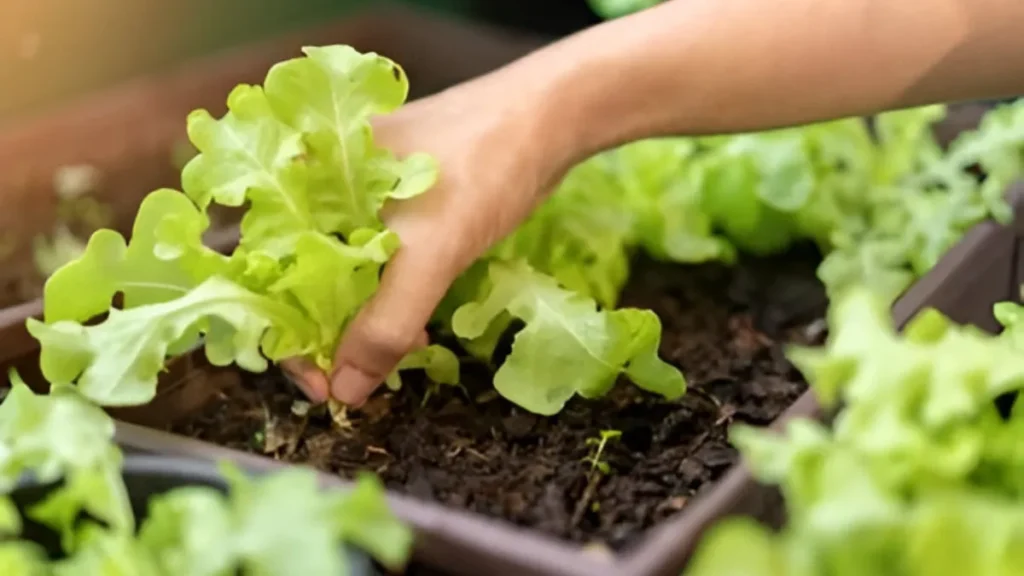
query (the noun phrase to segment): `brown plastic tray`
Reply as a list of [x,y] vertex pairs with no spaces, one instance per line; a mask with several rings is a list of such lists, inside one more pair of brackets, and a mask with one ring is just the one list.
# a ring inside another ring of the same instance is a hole
[[[0,191],[11,204],[26,210],[0,213],[0,227],[8,221],[31,234],[35,222],[48,222],[53,209],[27,201],[57,165],[69,162],[106,162],[112,174],[124,168],[123,198],[138,195],[121,210],[130,216],[142,194],[153,187],[127,176],[132,166],[146,162],[145,141],[155,150],[182,134],[184,114],[196,106],[222,112],[224,96],[234,83],[258,81],[272,63],[295,54],[300,45],[342,42],[391,56],[404,65],[420,96],[490,70],[541,44],[539,39],[516,37],[488,28],[455,23],[404,9],[388,8],[212,58],[166,75],[141,80],[0,135]],[[498,521],[397,494],[389,496],[396,512],[417,529],[416,563],[450,574],[505,576],[678,576],[706,527],[728,515],[749,514],[776,526],[784,522],[784,508],[778,491],[755,483],[744,465],[737,465],[709,491],[672,518],[648,532],[638,544],[615,556],[597,556],[583,548]],[[988,222],[976,227],[893,306],[893,315],[901,327],[921,307],[937,307],[956,320],[995,330],[990,305],[1001,300],[1017,300],[1024,270],[1021,240],[1024,235],[1024,188],[1010,192],[1019,218],[1012,228]],[[239,381],[235,369],[211,367],[199,352],[173,360],[162,382],[157,400],[145,407],[118,410],[117,440],[129,450],[213,459],[231,459],[256,470],[285,466],[276,460],[220,447],[158,430],[207,403],[213,395]],[[24,330],[24,320],[41,312],[39,301],[0,311],[0,369],[16,365],[30,383],[39,383],[37,346]],[[773,426],[795,417],[822,416],[812,394],[805,394]],[[4,168],[32,166],[12,179]],[[324,484],[344,485],[338,477],[320,474]],[[96,139],[99,133],[111,135],[110,139]],[[232,243],[231,236],[217,242]]]

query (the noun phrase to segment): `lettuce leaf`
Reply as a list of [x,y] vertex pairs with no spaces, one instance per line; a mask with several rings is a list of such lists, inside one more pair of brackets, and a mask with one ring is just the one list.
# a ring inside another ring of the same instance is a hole
[[258,480],[249,479],[233,465],[223,464],[222,471],[230,486],[227,495],[206,487],[181,488],[153,500],[149,516],[140,529],[138,542],[155,560],[162,574],[188,574],[198,576],[216,576],[244,566],[247,571],[265,575],[312,574],[348,574],[347,566],[337,544],[344,542],[357,545],[390,569],[399,570],[405,565],[411,549],[412,532],[392,515],[388,508],[382,486],[373,476],[362,476],[353,488],[346,492],[325,492],[318,489],[315,473],[305,469],[289,469]]
[[[627,254],[636,246],[656,258],[685,263],[715,260],[733,262],[738,251],[756,255],[777,254],[800,242],[815,242],[825,255],[818,275],[834,298],[847,289],[865,285],[891,300],[927,271],[975,224],[989,217],[1005,223],[1013,216],[1003,194],[1008,183],[1024,174],[1020,153],[1024,146],[1024,117],[1020,103],[994,109],[976,130],[963,134],[947,152],[941,149],[933,134],[933,125],[947,115],[945,106],[928,106],[879,114],[870,122],[853,118],[758,133],[700,138],[659,138],[632,143],[589,160],[590,171],[604,170],[613,176],[609,185],[619,193],[590,185],[600,191],[587,199],[593,209],[623,212],[620,221],[632,222],[633,232],[625,236],[611,235]],[[986,170],[984,180],[971,173],[974,165]],[[575,185],[567,179],[565,186],[570,192]],[[520,252],[534,266],[536,260]]]
[[53,528],[60,534],[66,549],[72,549],[76,545],[75,520],[80,512],[86,511],[93,517],[104,522],[114,531],[130,531],[135,526],[127,493],[120,478],[121,451],[113,444],[114,425],[110,417],[71,388],[55,385],[49,395],[37,395],[30,390],[15,372],[10,375],[11,388],[0,406],[0,493],[10,493],[27,474],[43,484],[64,480],[64,485],[31,509],[28,514],[35,520]]
[[556,193],[538,208],[532,216],[511,235],[490,251],[486,259],[503,261],[524,260],[537,271],[552,276],[564,287],[595,299],[604,307],[613,308],[629,275],[629,253],[630,237],[634,229],[634,213],[625,208],[617,178],[603,156],[598,156],[574,168],[559,185]]
[[[157,190],[141,206],[130,243],[113,231],[97,231],[81,257],[58,271],[46,286],[46,322],[29,321],[30,332],[41,342],[43,374],[52,382],[75,385],[90,400],[108,406],[137,405],[151,400],[165,358],[202,345],[214,365],[236,364],[249,371],[265,371],[268,362],[302,355],[329,371],[335,350],[348,324],[377,289],[381,270],[401,243],[382,223],[378,213],[387,202],[419,195],[435,183],[438,170],[433,159],[416,154],[400,159],[374,143],[369,119],[399,107],[409,91],[404,72],[390,60],[342,46],[304,49],[305,56],[274,65],[262,86],[240,85],[228,97],[228,111],[220,120],[201,110],[189,115],[188,134],[198,153],[183,169],[183,191]],[[483,273],[465,275],[435,318],[477,356],[488,361],[499,338],[515,315],[530,322],[494,381],[499,392],[528,409],[553,414],[574,394],[592,397],[605,393],[623,372],[644,388],[674,398],[686,389],[681,373],[657,358],[660,324],[653,314],[636,310],[600,311],[596,307],[612,308],[628,275],[629,250],[639,233],[646,242],[678,257],[701,259],[728,257],[730,247],[712,238],[705,249],[689,245],[709,232],[709,222],[689,219],[672,228],[645,226],[669,208],[698,205],[688,186],[674,196],[659,195],[676,171],[672,164],[654,172],[667,158],[663,149],[640,146],[620,153],[639,160],[618,165],[605,156],[579,166],[533,218],[481,260]],[[229,256],[219,255],[201,244],[209,221],[205,211],[214,204],[245,206],[240,246]],[[401,385],[398,370],[422,369],[439,384],[459,383],[458,358],[450,351],[436,344],[407,356],[387,381],[393,389]],[[560,383],[543,367],[561,362],[543,343],[564,340],[567,328],[582,344],[567,353],[589,367]],[[478,296],[497,312],[468,323]],[[643,204],[643,213],[624,209],[631,200]],[[496,305],[494,295],[523,291]],[[546,306],[556,306],[558,319],[550,321]],[[121,308],[110,308],[116,295],[123,296]],[[85,324],[105,312],[108,316],[99,324]],[[668,156],[685,155],[686,146]]]
[[516,334],[511,352],[494,377],[495,388],[505,397],[532,412],[548,415],[558,412],[571,397],[577,394],[589,398],[601,396],[613,386],[620,373],[624,373],[640,387],[674,400],[685,392],[685,381],[679,371],[657,358],[661,328],[659,319],[652,312],[632,309],[599,312],[594,301],[562,288],[551,278],[536,272],[523,262],[507,263],[495,262],[489,268],[490,292],[480,299],[464,305],[455,312],[452,325],[457,336],[471,340],[485,335],[490,325],[505,312],[525,322],[525,327]]
[[[69,320],[83,322],[106,312],[116,294],[123,295],[123,308],[133,308],[147,304],[162,303],[180,297],[214,274],[227,269],[227,258],[212,250],[204,249],[188,258],[160,258],[157,247],[163,247],[163,256],[170,256],[167,249],[177,244],[179,253],[183,253],[187,246],[201,247],[202,235],[208,226],[208,219],[182,194],[170,189],[162,189],[149,194],[141,204],[135,221],[130,244],[116,231],[103,229],[93,234],[81,256],[56,271],[48,280],[44,289],[44,318],[49,322]],[[162,242],[159,232],[174,227],[177,241],[173,244]]]
[[268,73],[264,87],[240,85],[228,96],[228,114],[218,121],[204,110],[193,111],[188,120],[189,137],[200,152],[183,170],[184,191],[203,208],[211,201],[237,207],[247,200],[251,203],[242,221],[242,247],[282,259],[293,253],[299,236],[308,231],[347,235],[360,228],[383,229],[377,213],[386,200],[408,198],[426,191],[436,180],[436,162],[419,153],[399,161],[389,152],[374,145],[369,122],[372,115],[389,112],[403,103],[408,91],[408,82],[400,66],[376,54],[361,54],[346,45],[304,49],[306,56],[274,65]]
[[697,144],[691,140],[668,138],[641,141],[626,145],[607,154],[607,161],[616,178],[625,202],[625,212],[635,215],[630,239],[654,258],[684,263],[697,263],[717,260],[730,263],[735,260],[736,252],[731,244],[718,235],[713,225],[712,216],[703,206],[711,195],[706,191],[708,176],[705,166],[692,160],[697,153]]
[[50,572],[47,566],[45,550],[40,546],[31,542],[13,540],[0,543],[0,573],[21,576],[48,576]]
[[1018,572],[1024,535],[1024,456],[1019,447],[1024,428],[1024,412],[1015,400],[1009,414],[1001,414],[995,401],[1024,389],[1024,358],[1017,332],[1020,306],[1009,302],[997,305],[997,316],[1008,325],[1008,332],[995,337],[970,326],[957,326],[936,310],[923,311],[898,335],[888,314],[888,302],[863,288],[847,292],[830,312],[831,333],[824,349],[793,348],[789,355],[827,406],[842,405],[831,430],[819,422],[801,419],[790,423],[782,435],[746,427],[735,427],[733,437],[759,480],[779,484],[787,501],[789,524],[777,536],[750,522],[725,522],[711,531],[686,573],[701,576],[728,574],[768,575],[785,574],[915,575],[1010,574]]
[[49,324],[29,319],[28,330],[42,344],[41,365],[45,377],[52,383],[75,384],[80,392],[92,401],[104,406],[122,406],[144,404],[155,396],[157,377],[164,365],[170,346],[189,333],[202,332],[207,356],[214,365],[227,365],[233,362],[250,371],[261,372],[267,369],[267,358],[278,360],[301,355],[312,350],[316,342],[317,326],[298,310],[281,302],[248,291],[230,282],[215,276],[178,299],[123,311],[112,309],[104,322],[89,327],[68,320]]
[[[361,54],[348,47],[305,48],[305,56],[277,64],[269,71],[264,86],[239,85],[228,97],[228,112],[218,120],[202,109],[188,116],[188,135],[198,152],[182,170],[184,193],[164,188],[151,193],[140,206],[130,243],[111,229],[95,232],[81,257],[56,271],[45,287],[45,322],[29,320],[29,331],[41,342],[43,375],[54,383],[75,385],[90,401],[109,406],[141,405],[154,397],[157,378],[166,358],[202,345],[214,365],[236,364],[250,371],[264,371],[269,362],[303,355],[328,371],[344,329],[377,288],[381,269],[400,244],[398,237],[384,227],[378,215],[385,202],[421,194],[437,180],[435,161],[419,154],[400,159],[373,143],[370,117],[396,109],[406,98],[408,86],[404,72],[393,62],[375,54]],[[214,203],[230,206],[246,205],[240,246],[228,257],[203,246],[202,237],[210,222],[206,210]],[[450,383],[459,379],[453,355],[430,350],[401,364],[401,369],[422,368]],[[111,307],[116,295],[121,297],[120,308]],[[86,325],[106,312],[103,322]],[[396,373],[388,379],[394,386],[400,381]]]
[[[232,464],[221,465],[228,487],[227,494],[208,486],[180,486],[150,498],[146,517],[137,524],[121,472],[122,454],[113,441],[114,423],[110,416],[69,386],[54,386],[48,395],[36,395],[12,372],[10,391],[0,406],[0,496],[0,531],[5,538],[0,547],[0,569],[6,574],[116,574],[150,576],[169,576],[179,574],[218,576],[240,572],[273,575],[293,574],[296,569],[309,574],[347,574],[349,566],[343,545],[351,545],[366,552],[391,571],[402,571],[411,551],[413,533],[390,512],[382,484],[374,476],[363,475],[349,491],[321,490],[313,470],[294,468],[252,479]],[[23,515],[56,531],[64,556],[51,561],[40,545],[22,538]],[[21,511],[6,496],[27,480],[52,487],[42,500]]]

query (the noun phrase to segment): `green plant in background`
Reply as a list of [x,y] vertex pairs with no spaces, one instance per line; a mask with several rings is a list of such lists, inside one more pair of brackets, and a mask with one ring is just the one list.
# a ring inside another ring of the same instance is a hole
[[601,17],[607,19],[615,18],[627,15],[659,4],[666,0],[587,0],[590,6]]
[[13,373],[12,388],[0,406],[0,494],[9,494],[26,473],[43,483],[62,481],[45,499],[27,509],[25,516],[60,533],[64,556],[52,560],[36,542],[19,539],[23,520],[10,499],[0,496],[0,529],[6,537],[0,545],[0,564],[6,574],[173,576],[220,576],[237,573],[274,575],[307,574],[348,574],[340,546],[348,542],[367,552],[387,568],[398,570],[406,563],[413,536],[388,510],[383,488],[373,476],[363,476],[349,492],[320,491],[313,471],[295,468],[251,480],[234,466],[225,464],[221,470],[230,487],[227,494],[202,486],[179,487],[150,500],[146,520],[136,523],[121,474],[122,454],[113,441],[114,423],[106,413],[68,386],[54,386],[49,395],[36,395]]
[[102,175],[96,167],[86,164],[61,166],[55,173],[53,180],[54,191],[57,197],[56,224],[51,235],[40,235],[33,239],[33,257],[37,269],[43,277],[48,277],[64,265],[81,256],[85,249],[85,242],[72,229],[83,229],[89,233],[109,225],[112,220],[111,209],[92,196],[100,185]]
[[[996,314],[1008,327],[1001,336],[992,336],[970,326],[959,327],[933,309],[919,314],[899,336],[891,324],[886,301],[860,290],[848,293],[830,312],[831,335],[825,349],[793,349],[790,355],[827,407],[843,404],[831,430],[816,421],[793,421],[782,436],[745,427],[734,428],[734,439],[760,480],[780,484],[787,501],[790,522],[779,536],[749,520],[726,521],[712,530],[687,573],[696,576],[742,575],[751,576],[940,576],[1017,574],[1024,557],[1024,453],[1020,448],[1024,419],[1016,394],[1024,389],[1023,308],[1011,302],[996,305]],[[995,401],[1011,393],[1013,407],[1004,416]]]
[[[732,261],[737,251],[763,255],[785,251],[795,242],[813,240],[826,256],[818,273],[833,297],[851,286],[866,285],[891,301],[915,279],[926,273],[969,228],[989,216],[1006,223],[1013,217],[1002,193],[1024,172],[1019,158],[1024,146],[1024,101],[991,110],[977,130],[965,133],[944,151],[936,144],[931,127],[945,116],[946,108],[937,106],[885,113],[875,118],[873,130],[864,119],[847,119],[782,130],[725,137],[641,141],[608,153],[591,169],[604,170],[606,179],[615,182],[625,205],[616,212],[632,222],[633,232],[624,236],[656,257],[677,262]],[[979,165],[987,176],[983,181],[970,171]]]
[[43,236],[37,236],[33,241],[33,256],[36,268],[43,277],[48,277],[65,265],[81,256],[85,250],[85,243],[64,225],[58,225],[51,237]]

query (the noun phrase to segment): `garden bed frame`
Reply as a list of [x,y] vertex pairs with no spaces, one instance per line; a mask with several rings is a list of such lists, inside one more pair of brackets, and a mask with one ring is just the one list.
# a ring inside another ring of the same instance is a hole
[[[255,46],[219,55],[170,73],[140,80],[0,133],[0,192],[6,205],[24,208],[0,214],[0,226],[11,226],[20,234],[33,235],[54,221],[54,205],[39,201],[47,175],[62,164],[89,162],[115,177],[104,193],[117,200],[118,222],[130,222],[143,195],[153,187],[136,166],[155,162],[155,150],[165,154],[174,140],[183,137],[185,114],[198,106],[222,113],[226,93],[239,82],[258,82],[271,64],[294,55],[302,44],[348,43],[363,51],[376,51],[395,59],[406,68],[416,95],[426,94],[493,69],[542,44],[541,39],[517,37],[494,29],[456,23],[405,9],[385,8]],[[417,536],[415,562],[451,574],[505,576],[678,576],[705,529],[728,515],[744,514],[778,526],[785,520],[782,499],[777,490],[757,484],[741,463],[675,516],[645,533],[635,545],[616,555],[598,555],[575,545],[498,521],[398,494],[389,494],[394,511],[415,528]],[[998,329],[991,310],[994,302],[1020,299],[1019,288],[1024,279],[1024,186],[1009,191],[1017,217],[1012,227],[986,222],[975,227],[923,278],[911,287],[893,306],[893,317],[900,328],[923,307],[936,307],[956,321],[991,331]],[[110,411],[117,417],[117,441],[129,451],[216,460],[229,459],[253,470],[271,470],[285,465],[272,459],[240,452],[157,430],[204,406],[217,392],[239,381],[236,369],[210,367],[201,351],[173,360],[159,387],[156,401],[145,407]],[[39,385],[38,344],[25,332],[25,319],[41,315],[42,303],[38,300],[0,311],[0,368],[17,367],[29,383]],[[791,418],[823,416],[810,391],[790,407],[772,426],[778,428]],[[210,244],[227,250],[237,242],[237,228],[217,231]],[[348,483],[334,476],[320,473],[324,485],[343,486]]]

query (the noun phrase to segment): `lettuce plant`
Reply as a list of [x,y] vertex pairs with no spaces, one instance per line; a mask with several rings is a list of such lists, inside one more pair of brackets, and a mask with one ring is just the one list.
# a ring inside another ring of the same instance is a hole
[[[1009,326],[1001,336],[992,336],[970,326],[958,327],[935,310],[924,311],[898,336],[891,325],[886,301],[859,289],[846,295],[831,312],[832,333],[824,349],[794,349],[790,355],[827,406],[843,403],[832,430],[814,421],[795,420],[782,436],[743,427],[734,430],[734,438],[760,480],[781,484],[789,510],[789,525],[777,536],[748,520],[730,521],[717,526],[702,545],[688,574],[707,576],[735,574],[757,575],[992,575],[1017,573],[1024,558],[1024,453],[1019,449],[1024,420],[1017,395],[1024,386],[1024,351],[1021,347],[1021,306],[1009,302],[997,305],[997,317]],[[1015,400],[1008,413],[1001,412],[996,401],[1003,396]]]
[[[372,115],[395,109],[406,97],[407,83],[401,68],[381,57],[339,46],[306,49],[306,56],[278,64],[269,71],[264,87],[240,85],[228,97],[228,113],[219,120],[201,109],[188,116],[188,137],[200,153],[187,163],[182,174],[184,193],[166,189],[153,192],[141,204],[130,244],[114,231],[102,230],[91,238],[83,256],[55,273],[45,286],[45,323],[31,321],[28,328],[41,341],[43,374],[53,383],[75,383],[84,396],[103,405],[139,404],[151,400],[165,357],[203,344],[212,363],[261,371],[272,361],[306,355],[326,370],[345,326],[377,287],[380,268],[399,245],[398,237],[382,226],[377,213],[387,199],[411,197],[426,190],[436,179],[434,160],[419,154],[401,160],[374,144],[368,121]],[[227,257],[202,245],[200,238],[210,223],[205,210],[214,202],[229,206],[246,206],[240,247]],[[122,309],[110,309],[115,293],[124,297]],[[86,320],[107,313],[103,323],[85,326]],[[458,374],[443,374],[452,381]]]
[[[817,273],[833,298],[850,287],[866,286],[891,301],[927,271],[974,225],[989,217],[1006,224],[1013,215],[1003,196],[1009,184],[1024,174],[1024,100],[991,110],[978,129],[965,133],[946,150],[939,148],[931,129],[947,112],[941,105],[884,113],[869,121],[853,118],[760,133],[690,139],[680,138],[645,140],[608,152],[589,162],[590,179],[613,191],[600,195],[609,212],[621,214],[617,224],[632,230],[615,236],[627,250],[637,246],[656,258],[683,263],[714,261],[733,263],[738,252],[763,256],[783,252],[797,242],[817,243],[825,257]],[[589,279],[591,286],[612,283],[610,274],[607,280]],[[980,179],[972,169],[980,167],[986,177]]]
[[[188,116],[188,136],[199,153],[182,170],[183,193],[165,188],[151,193],[140,206],[130,243],[114,231],[102,230],[92,236],[82,256],[57,271],[46,283],[44,321],[29,320],[29,330],[42,344],[42,371],[56,385],[74,385],[85,397],[101,405],[138,405],[151,400],[165,358],[202,345],[213,365],[236,364],[249,371],[265,371],[269,362],[303,355],[328,371],[344,329],[378,286],[380,270],[401,243],[383,224],[378,213],[386,202],[423,194],[438,178],[434,159],[419,153],[400,159],[375,143],[369,121],[402,105],[409,87],[402,68],[388,59],[342,46],[305,48],[305,56],[272,66],[262,86],[239,85],[228,97],[228,113],[218,120],[202,109]],[[441,323],[483,357],[514,317],[525,324],[495,379],[498,391],[534,413],[553,414],[575,394],[590,397],[604,393],[623,373],[644,388],[675,398],[686,390],[682,374],[657,358],[661,322],[648,310],[603,310],[590,292],[609,305],[625,279],[625,254],[587,221],[601,217],[576,208],[576,220],[564,217],[568,210],[547,209],[559,216],[535,225],[536,229],[561,228],[566,252],[546,251],[543,243],[504,244],[461,282],[464,290]],[[245,207],[239,247],[228,257],[200,243],[209,222],[206,210],[213,204]],[[440,383],[458,383],[458,362],[453,352],[437,345],[413,353],[399,364],[401,369],[423,368]],[[595,265],[578,266],[584,255],[595,255]],[[121,295],[121,308],[111,308],[114,295]],[[388,384],[401,385],[396,373]],[[86,324],[105,313],[103,322]]]
[[26,517],[57,532],[64,554],[52,560],[37,542],[20,538],[24,521],[10,498],[0,496],[0,530],[5,538],[0,545],[0,564],[5,574],[48,574],[169,576],[173,575],[220,576],[239,573],[272,575],[349,573],[340,547],[347,543],[366,551],[387,568],[400,569],[408,558],[412,540],[411,531],[390,514],[380,481],[365,475],[347,492],[320,492],[314,472],[296,468],[252,480],[230,464],[221,468],[229,489],[227,494],[202,486],[179,487],[149,500],[147,517],[139,524],[133,514],[121,472],[122,454],[113,441],[114,423],[108,415],[69,386],[55,386],[48,395],[35,395],[14,374],[11,389],[0,407],[0,494],[9,494],[27,474],[43,484],[57,483],[47,497],[25,510]]

